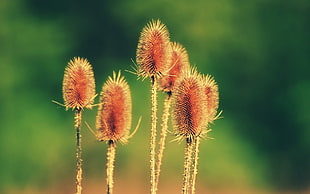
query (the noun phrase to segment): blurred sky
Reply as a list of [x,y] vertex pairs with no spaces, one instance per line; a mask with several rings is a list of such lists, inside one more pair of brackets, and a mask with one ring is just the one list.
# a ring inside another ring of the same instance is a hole
[[[154,0],[109,1],[99,0],[80,1],[65,0],[1,0],[0,5],[0,98],[1,102],[0,119],[0,193],[73,193],[75,172],[73,113],[51,102],[52,99],[62,102],[62,82],[64,69],[70,59],[76,56],[86,57],[93,66],[98,94],[107,76],[121,69],[131,87],[133,102],[133,126],[137,122],[139,115],[144,117],[139,131],[130,141],[128,145],[118,145],[117,150],[115,181],[115,193],[148,193],[149,166],[150,90],[149,80],[137,80],[136,76],[123,70],[130,70],[134,60],[139,34],[144,25],[152,19],[160,19],[168,28],[172,41],[180,42],[188,51],[191,64],[196,66],[201,73],[213,75],[219,84],[220,96],[220,110],[223,110],[223,119],[215,121],[210,134],[215,140],[206,139],[201,144],[197,189],[197,193],[304,193],[310,189],[310,102],[310,44],[309,39],[310,3],[306,0],[255,0],[251,1],[231,0],[192,1]],[[105,164],[106,144],[98,142],[83,125],[84,193],[103,193],[105,188]],[[171,142],[167,145],[159,188],[159,193],[179,193],[181,189],[184,144]],[[97,108],[85,111],[83,119],[94,127]],[[164,94],[159,94],[159,115],[161,113]],[[170,133],[168,141],[175,139]]]

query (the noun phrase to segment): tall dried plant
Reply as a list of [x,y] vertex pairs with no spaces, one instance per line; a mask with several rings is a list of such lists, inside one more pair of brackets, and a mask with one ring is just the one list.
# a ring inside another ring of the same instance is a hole
[[116,143],[119,142],[125,144],[132,135],[129,135],[129,131],[131,126],[132,115],[132,102],[131,97],[130,90],[129,86],[124,77],[122,77],[120,71],[117,75],[114,71],[113,76],[108,78],[107,82],[103,85],[102,90],[100,94],[100,102],[97,116],[96,121],[96,127],[98,131],[97,136],[98,140],[102,141],[106,141],[108,143],[107,160],[107,166],[106,170],[107,176],[107,194],[113,194],[113,176],[114,166],[116,147]]
[[184,171],[183,176],[183,180],[182,193],[189,193],[191,188],[191,183],[193,160],[193,151],[196,140],[200,137],[207,123],[206,119],[205,119],[207,112],[205,108],[206,105],[202,79],[195,69],[191,69],[191,71],[189,71],[177,82],[176,87],[174,91],[173,102],[173,114],[174,128],[175,134],[180,141],[184,139],[186,143],[185,148]]
[[[208,75],[204,76],[202,76],[203,89],[205,96],[205,103],[206,101],[205,107],[206,111],[207,127],[204,132],[204,136],[210,131],[209,126],[211,124],[220,116],[221,112],[217,113],[217,111],[219,104],[219,97],[218,86],[216,82],[212,76]],[[199,137],[195,139],[193,149],[193,164],[192,173],[191,171],[192,176],[190,182],[191,187],[191,191],[190,193],[194,194],[195,190],[196,176],[198,172],[198,160],[200,139]]]
[[195,69],[192,69],[187,73],[177,82],[173,98],[174,99],[173,106],[174,110],[173,113],[175,133],[179,140],[185,139],[186,144],[185,149],[184,169],[183,180],[182,193],[186,193],[195,194],[195,189],[196,177],[198,172],[199,146],[201,138],[206,136],[210,130],[208,125],[220,116],[221,112],[218,115],[217,112],[219,101],[218,87],[214,79],[210,75],[204,76],[199,74]]
[[76,134],[76,156],[77,164],[76,187],[76,193],[81,194],[82,188],[82,157],[81,132],[82,112],[84,108],[92,108],[95,96],[95,85],[94,74],[91,66],[87,59],[76,57],[68,63],[68,65],[65,70],[63,81],[63,91],[64,105],[66,108],[66,110],[71,109],[75,110],[75,117],[74,115]]
[[156,190],[158,185],[161,167],[163,155],[165,147],[166,136],[168,127],[169,113],[172,96],[174,87],[176,82],[179,78],[183,76],[184,72],[189,71],[190,66],[186,49],[180,44],[172,41],[171,46],[172,51],[170,57],[169,72],[168,70],[167,75],[163,75],[163,76],[159,78],[159,89],[167,93],[166,97],[164,101],[164,108],[162,118],[161,130],[161,134],[159,142],[159,147],[157,156],[156,169]]
[[136,60],[138,67],[138,75],[144,78],[149,77],[151,80],[151,101],[152,105],[151,118],[152,122],[151,127],[150,157],[150,176],[151,194],[156,193],[156,188],[155,184],[156,180],[155,161],[156,143],[156,139],[157,131],[156,133],[157,117],[157,79],[162,75],[167,73],[171,50],[170,45],[170,40],[169,33],[165,25],[158,20],[152,20],[142,29],[138,43],[136,54]]

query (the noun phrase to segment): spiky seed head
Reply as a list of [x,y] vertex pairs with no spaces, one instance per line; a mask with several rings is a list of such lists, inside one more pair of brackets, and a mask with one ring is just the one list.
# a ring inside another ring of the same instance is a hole
[[159,21],[161,20],[153,20],[147,24],[142,30],[138,43],[136,54],[136,60],[138,67],[138,75],[145,77],[157,77],[162,74],[166,73],[168,67],[170,54],[171,50],[170,45],[170,40],[169,33],[166,26]]
[[166,92],[170,92],[171,93],[175,84],[176,80],[180,77],[182,77],[183,72],[188,72],[190,68],[187,51],[186,50],[181,44],[174,42],[172,43],[171,44],[171,48],[172,52],[171,53],[169,62],[170,62],[169,66],[169,70],[166,75],[162,76],[159,81],[159,89]]
[[76,57],[70,61],[65,69],[64,77],[63,82],[63,92],[64,104],[67,110],[70,108],[75,109],[91,108],[94,101],[95,93],[95,82],[94,75],[92,67],[89,62],[84,58]]
[[130,90],[129,86],[125,79],[120,72],[117,74],[113,71],[113,77],[109,77],[105,84],[103,85],[102,90],[100,94],[100,102],[97,115],[96,122],[96,127],[98,131],[98,135],[97,136],[100,141],[114,142],[114,143],[119,141],[122,143],[126,143],[128,138],[129,131],[131,126],[131,121],[132,117],[131,113],[132,109],[132,104]]
[[219,97],[218,86],[216,82],[212,76],[208,75],[207,75],[203,77],[203,81],[204,89],[206,100],[206,106],[208,122],[211,123],[216,119],[217,110],[219,105]]
[[188,141],[192,141],[201,134],[202,130],[207,124],[206,116],[205,99],[205,95],[203,89],[203,85],[201,77],[194,68],[184,76],[177,81],[173,96],[173,117],[175,132],[176,136],[181,139],[185,138]]

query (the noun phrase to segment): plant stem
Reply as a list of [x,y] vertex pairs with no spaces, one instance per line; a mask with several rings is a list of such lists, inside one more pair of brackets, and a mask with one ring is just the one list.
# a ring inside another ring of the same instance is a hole
[[187,194],[189,189],[190,181],[190,175],[192,163],[192,143],[190,138],[186,138],[185,154],[184,163],[183,183],[182,192],[183,194]]
[[151,78],[152,84],[151,95],[152,111],[151,115],[152,121],[151,130],[151,134],[150,153],[150,174],[151,194],[155,194],[156,193],[155,180],[156,175],[155,172],[155,157],[156,139],[156,133],[157,115],[157,88],[155,78],[153,75]]
[[107,174],[107,194],[112,194],[113,192],[113,174],[114,168],[115,154],[116,150],[115,148],[116,146],[113,141],[110,140],[108,143],[107,160],[107,168],[106,172]]
[[162,118],[162,126],[161,135],[159,143],[159,148],[157,157],[156,170],[156,177],[155,188],[157,191],[159,179],[161,167],[162,162],[163,154],[165,147],[165,143],[167,131],[168,126],[169,112],[171,99],[171,95],[172,94],[168,93],[165,99],[164,104],[164,108]]
[[81,127],[82,113],[82,109],[77,109],[79,108],[75,109],[75,115],[74,120],[75,118],[76,137],[76,159],[77,165],[76,172],[77,170],[76,181],[76,194],[81,194],[82,188],[82,183],[81,185],[82,179],[82,154],[81,137],[82,139],[81,132]]
[[198,172],[198,162],[199,156],[198,158],[199,150],[200,137],[196,137],[194,140],[193,151],[194,162],[193,164],[192,175],[190,183],[191,187],[191,194],[194,194],[195,192],[195,188],[196,176]]

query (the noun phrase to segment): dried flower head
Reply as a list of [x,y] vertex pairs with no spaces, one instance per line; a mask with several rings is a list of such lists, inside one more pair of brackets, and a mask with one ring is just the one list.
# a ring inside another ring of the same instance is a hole
[[184,77],[180,78],[177,83],[174,91],[173,116],[175,132],[177,136],[181,138],[185,138],[190,141],[194,140],[197,137],[201,135],[202,129],[206,126],[206,122],[205,95],[203,89],[203,84],[201,78],[201,76],[197,73],[195,69],[190,70]]
[[216,82],[212,76],[208,75],[206,76],[204,76],[203,79],[204,90],[206,97],[206,101],[207,117],[209,122],[211,123],[217,118],[216,113],[217,115],[217,111],[219,104],[219,99],[218,86]]
[[138,74],[144,77],[155,77],[161,74],[166,73],[171,50],[170,46],[170,42],[169,33],[166,26],[158,20],[153,20],[147,24],[142,30],[139,40],[136,53],[136,61],[138,65]]
[[76,57],[70,61],[65,69],[64,77],[63,82],[63,92],[64,104],[67,110],[70,108],[75,109],[91,108],[94,101],[95,93],[95,83],[93,70],[91,64],[85,58]]
[[129,132],[131,125],[131,115],[132,105],[131,98],[130,89],[128,84],[120,72],[117,74],[113,71],[113,77],[109,77],[106,83],[103,85],[101,94],[100,95],[100,103],[97,116],[96,127],[98,131],[98,135],[97,136],[100,141],[110,141],[115,142],[119,141],[123,143],[127,142]]
[[172,52],[171,53],[169,62],[170,62],[169,66],[169,70],[166,75],[162,76],[159,81],[159,89],[166,92],[170,92],[170,94],[174,86],[177,79],[182,76],[183,73],[188,71],[190,67],[188,56],[186,49],[180,44],[175,42],[174,41],[171,45]]

